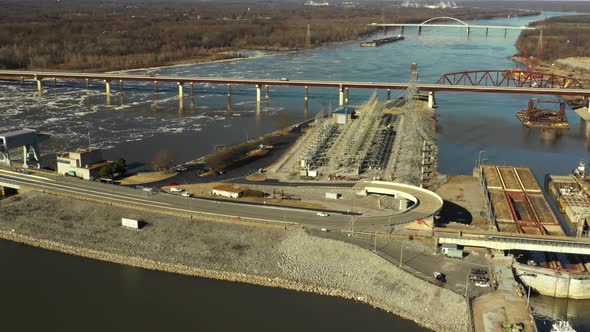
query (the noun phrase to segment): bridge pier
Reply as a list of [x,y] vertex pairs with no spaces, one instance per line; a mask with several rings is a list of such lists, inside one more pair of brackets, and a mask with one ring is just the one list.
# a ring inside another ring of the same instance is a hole
[[158,87],[159,83],[158,81],[154,81],[155,94],[156,93],[158,93]]
[[391,98],[391,89],[387,89],[387,100],[390,100]]
[[21,76],[20,78],[21,82],[21,86],[22,84],[24,87],[25,81],[24,76]]
[[507,36],[507,29],[505,29],[504,36],[505,40]]
[[309,100],[308,94],[308,90],[309,90],[308,86],[305,86],[304,89],[304,99],[307,105],[308,98]]
[[41,94],[43,90],[42,81],[42,79],[40,78],[36,78],[37,86],[38,93]]
[[270,85],[266,85],[266,94],[265,98],[268,99],[270,99]]
[[193,82],[190,83],[191,89],[191,96],[194,96],[195,94],[195,83]]
[[428,107],[430,108],[434,108],[434,92],[430,91],[429,93],[428,91]]
[[260,84],[256,84],[256,100],[258,104],[261,102],[261,94],[262,96],[261,86]]
[[467,27],[466,30],[467,37],[471,36],[470,35],[470,27]]
[[349,88],[345,88],[345,104],[348,105],[349,103]]
[[18,190],[13,188],[8,187],[0,186],[0,197],[6,198],[7,197],[18,194]]
[[55,89],[57,85],[57,79],[55,78],[53,78],[53,85]]
[[486,34],[485,35],[487,40],[488,36],[489,28],[486,28]]
[[420,36],[422,32],[422,26],[419,26],[418,29],[418,35]]
[[227,84],[227,96],[230,97],[231,97],[231,84]]
[[339,87],[339,106],[343,106],[344,104],[344,89],[341,84]]
[[87,78],[85,79],[86,89],[89,89],[89,79]]
[[184,96],[183,84],[185,83],[181,82],[177,82],[178,88],[179,97],[181,100]]
[[404,34],[405,28],[404,26],[401,26],[400,33],[402,36]]
[[104,80],[106,93],[108,95],[110,95],[111,91],[111,81],[109,80]]

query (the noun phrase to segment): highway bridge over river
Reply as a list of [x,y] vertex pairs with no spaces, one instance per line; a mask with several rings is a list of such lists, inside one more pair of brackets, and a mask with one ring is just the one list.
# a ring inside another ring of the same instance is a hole
[[[119,81],[121,92],[123,88],[123,82],[153,82],[157,93],[159,83],[169,83],[178,85],[179,99],[184,98],[184,85],[190,84],[191,95],[195,95],[195,84],[217,84],[227,86],[227,96],[231,97],[231,85],[252,85],[256,87],[256,102],[262,102],[262,87],[276,86],[297,87],[304,87],[304,100],[308,100],[309,87],[338,88],[340,106],[347,103],[349,89],[374,89],[387,90],[389,98],[391,90],[406,90],[409,83],[364,82],[352,81],[291,80],[284,79],[246,78],[179,76],[136,75],[123,73],[90,73],[76,72],[0,70],[0,78],[25,81],[31,79],[36,81],[38,90],[41,94],[43,87],[43,80],[52,79],[85,81],[88,88],[89,81],[102,81],[105,85],[105,91],[107,95],[111,95],[111,85],[113,81]],[[434,92],[468,92],[491,93],[526,94],[590,97],[590,89],[583,88],[578,84],[572,84],[574,79],[554,75],[529,73],[524,79],[519,79],[520,75],[510,70],[502,71],[484,71],[445,74],[436,84],[417,83],[416,88],[420,91],[429,93],[429,107],[434,105]]]

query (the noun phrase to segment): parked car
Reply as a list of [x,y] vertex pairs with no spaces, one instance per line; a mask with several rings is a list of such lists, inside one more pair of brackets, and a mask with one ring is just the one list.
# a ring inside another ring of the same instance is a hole
[[444,273],[438,272],[434,272],[433,275],[436,280],[444,283],[445,281],[446,283],[446,275]]
[[487,273],[487,271],[477,268],[472,268],[471,273],[473,274],[486,275]]
[[172,182],[168,185],[171,186],[178,186],[178,183],[174,182]]
[[326,217],[330,215],[329,214],[324,212],[318,212],[317,215],[318,216]]
[[177,187],[172,187],[171,189],[170,187],[170,192],[183,192],[184,190],[184,189]]
[[487,282],[477,282],[474,284],[478,287],[484,287],[482,288],[490,287],[490,284]]
[[31,172],[21,168],[22,169],[18,169],[17,172],[23,174],[31,174]]
[[180,167],[175,170],[178,172],[184,172],[188,170],[187,167]]
[[181,196],[188,197],[192,197],[192,194],[187,192],[182,192]]

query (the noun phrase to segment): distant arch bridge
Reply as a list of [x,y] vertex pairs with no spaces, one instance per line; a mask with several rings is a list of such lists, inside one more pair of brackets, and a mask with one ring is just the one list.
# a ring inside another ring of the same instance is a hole
[[[446,16],[436,17],[428,19],[421,23],[371,23],[370,26],[391,27],[400,27],[403,35],[405,27],[418,27],[418,34],[420,35],[423,27],[433,27],[456,28],[465,28],[468,35],[469,35],[472,28],[481,28],[485,29],[486,37],[488,36],[489,29],[504,29],[504,36],[505,38],[508,30],[536,30],[536,27],[520,26],[512,26],[492,25],[470,24],[456,18]],[[435,21],[451,21],[456,22],[451,24],[443,23],[430,23]]]

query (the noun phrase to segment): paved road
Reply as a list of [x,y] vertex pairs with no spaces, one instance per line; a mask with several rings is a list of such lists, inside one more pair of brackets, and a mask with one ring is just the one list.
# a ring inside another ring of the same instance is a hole
[[77,196],[81,198],[99,199],[121,204],[132,205],[139,207],[153,208],[164,211],[205,216],[231,218],[239,218],[244,221],[251,221],[281,224],[298,224],[306,227],[317,228],[325,228],[333,230],[350,229],[354,217],[355,223],[355,230],[369,232],[374,231],[385,232],[384,223],[394,222],[399,218],[406,220],[407,216],[401,215],[384,216],[380,218],[360,216],[350,216],[345,213],[330,213],[328,217],[317,216],[317,211],[260,205],[256,205],[206,199],[184,197],[161,192],[148,192],[138,189],[82,180],[76,178],[57,176],[28,175],[0,169],[0,183],[20,185],[42,190],[53,191]]

